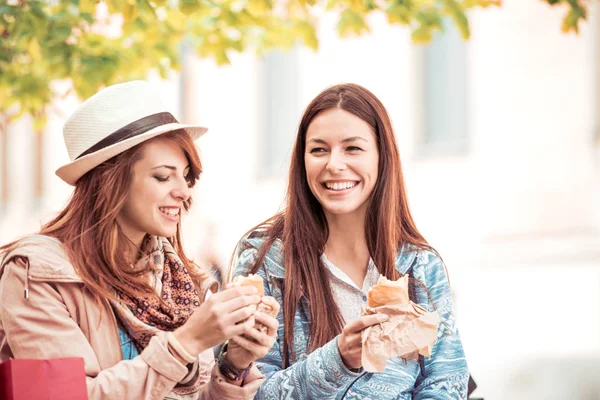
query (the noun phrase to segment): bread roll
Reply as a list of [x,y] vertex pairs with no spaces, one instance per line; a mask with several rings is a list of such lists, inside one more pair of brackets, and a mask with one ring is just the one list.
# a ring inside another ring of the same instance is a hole
[[408,287],[408,276],[406,275],[395,281],[391,281],[383,276],[380,277],[376,285],[373,286],[367,293],[369,307],[378,307],[386,305],[403,304],[409,304]]
[[[262,298],[264,295],[264,281],[262,277],[258,275],[251,274],[247,276],[239,276],[233,279],[233,283],[236,284],[243,285],[241,286],[250,285],[256,287],[258,291],[258,293]],[[262,312],[269,315],[273,317],[277,316],[274,308],[262,302],[257,305],[257,311]],[[261,323],[256,322],[254,328],[264,333],[268,332],[267,331],[267,327]],[[252,338],[246,335],[241,335],[250,340],[254,341]]]
[[238,284],[242,286],[247,286],[245,285],[254,286],[257,290],[260,297],[264,296],[264,282],[262,277],[258,275],[252,274],[246,276],[237,276],[233,281],[234,284]]

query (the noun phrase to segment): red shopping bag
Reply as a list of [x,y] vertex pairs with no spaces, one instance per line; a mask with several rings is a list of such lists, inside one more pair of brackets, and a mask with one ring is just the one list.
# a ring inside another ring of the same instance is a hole
[[37,360],[23,359],[9,359],[0,365],[0,399],[5,400],[88,400],[83,358],[65,358],[63,359]]

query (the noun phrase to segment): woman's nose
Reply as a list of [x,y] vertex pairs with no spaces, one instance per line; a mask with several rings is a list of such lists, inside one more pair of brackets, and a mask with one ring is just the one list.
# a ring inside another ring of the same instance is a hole
[[180,200],[186,202],[184,201],[190,200],[189,199],[191,195],[191,189],[188,184],[184,179],[182,184],[181,182],[177,187],[173,189],[172,194],[175,198],[180,199]]
[[344,155],[339,153],[340,152],[332,152],[330,155],[328,162],[326,167],[329,172],[334,173],[338,172],[343,171],[346,169],[346,161],[345,163]]

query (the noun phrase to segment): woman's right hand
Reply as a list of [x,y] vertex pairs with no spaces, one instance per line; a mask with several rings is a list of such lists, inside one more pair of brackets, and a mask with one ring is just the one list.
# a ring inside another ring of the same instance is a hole
[[176,338],[187,351],[194,356],[206,350],[222,343],[234,336],[240,335],[250,330],[254,324],[254,319],[250,318],[256,311],[261,299],[255,287],[249,286],[240,286],[227,289],[212,295],[195,310],[186,323],[173,332]]
[[361,358],[362,354],[362,343],[361,332],[368,327],[388,320],[388,316],[384,314],[374,314],[362,316],[358,319],[348,323],[343,329],[342,333],[338,339],[338,347],[343,361],[346,367],[354,369],[362,367],[362,362]]

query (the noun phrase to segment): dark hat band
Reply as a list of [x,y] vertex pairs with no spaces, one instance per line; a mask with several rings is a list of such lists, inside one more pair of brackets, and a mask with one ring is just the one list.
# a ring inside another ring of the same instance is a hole
[[178,123],[175,117],[169,112],[163,112],[150,115],[135,121],[123,127],[112,133],[95,144],[79,155],[76,159],[80,158],[130,138],[137,136],[157,127],[171,123]]

